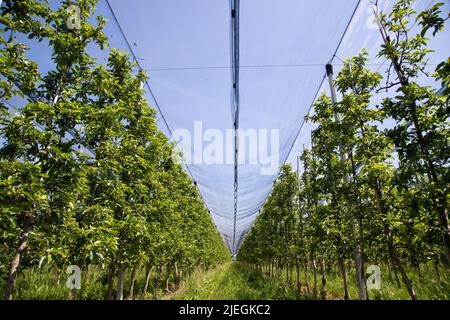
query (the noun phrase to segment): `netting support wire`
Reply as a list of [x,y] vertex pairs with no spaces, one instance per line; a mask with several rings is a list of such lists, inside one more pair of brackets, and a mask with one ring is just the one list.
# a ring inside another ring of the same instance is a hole
[[233,233],[231,251],[234,260],[237,251],[236,244],[236,229],[238,205],[238,146],[239,110],[239,0],[231,0],[231,42],[232,68],[233,94],[232,103],[234,106],[234,120],[233,118],[234,133],[234,201]]

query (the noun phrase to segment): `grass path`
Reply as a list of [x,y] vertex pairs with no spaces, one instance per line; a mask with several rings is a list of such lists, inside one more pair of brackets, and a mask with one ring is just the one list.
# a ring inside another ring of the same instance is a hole
[[[261,273],[238,263],[229,262],[207,271],[198,270],[185,280],[177,291],[162,297],[163,299],[210,300],[275,300],[318,299],[319,297],[299,293],[295,288],[272,278],[266,277]],[[410,271],[411,277],[419,299],[429,299],[448,300],[450,296],[450,276],[442,271],[441,281],[437,280],[432,270],[424,269],[422,279]],[[370,292],[370,299],[397,300],[409,300],[409,296],[403,284],[400,289],[389,277],[387,273],[382,270],[382,291],[375,290]],[[332,274],[327,277],[326,291],[328,300],[342,300],[344,295],[341,277],[336,274]],[[357,299],[357,293],[353,273],[349,272],[349,288],[351,299]],[[309,285],[313,283],[312,275],[309,276]],[[320,291],[320,278],[318,278],[318,294]]]
[[267,300],[290,299],[301,299],[294,289],[289,288],[271,279],[266,278],[260,273],[249,269],[241,264],[231,262],[219,266],[206,272],[199,271],[192,274],[181,286],[179,290],[165,297],[165,299],[207,300]]

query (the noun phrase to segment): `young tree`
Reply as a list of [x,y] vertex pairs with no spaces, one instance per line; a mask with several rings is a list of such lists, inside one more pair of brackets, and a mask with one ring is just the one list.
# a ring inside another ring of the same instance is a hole
[[390,224],[390,217],[394,214],[388,209],[393,207],[391,201],[395,198],[388,194],[392,190],[393,166],[387,161],[392,158],[393,148],[376,124],[384,120],[385,116],[383,112],[371,106],[370,101],[372,94],[379,85],[382,76],[364,68],[367,61],[367,53],[364,52],[348,61],[338,76],[336,83],[338,89],[342,95],[342,101],[339,106],[339,112],[341,113],[343,130],[342,137],[342,145],[347,141],[346,148],[352,163],[353,179],[359,189],[369,188],[374,193],[368,197],[376,205],[378,218],[383,226],[385,239],[391,260],[398,267],[412,300],[417,298],[415,292],[394,244],[392,228]]
[[[438,3],[417,15],[411,7],[412,0],[400,0],[395,5],[389,16],[381,13],[378,16],[379,27],[384,43],[379,55],[387,59],[391,63],[389,68],[386,88],[395,87],[398,95],[385,99],[382,106],[387,115],[393,118],[397,123],[395,127],[388,131],[389,138],[393,141],[400,161],[400,167],[403,172],[403,186],[415,184],[414,179],[423,176],[427,181],[421,185],[424,195],[430,200],[427,207],[437,215],[441,226],[441,232],[449,266],[450,266],[450,229],[448,219],[449,197],[449,164],[450,145],[448,141],[450,134],[448,123],[449,111],[448,90],[444,90],[443,96],[438,96],[432,88],[421,85],[418,76],[426,74],[427,56],[431,51],[427,47],[429,39],[425,37],[432,29],[434,35],[444,28],[444,24],[448,17],[443,18],[440,9],[444,3]],[[436,79],[445,81],[449,78],[445,74],[445,62],[438,66]],[[422,32],[415,34],[410,30],[411,22],[415,19],[422,27]],[[393,76],[396,81],[389,81]],[[391,77],[391,69],[394,75]]]
[[[18,243],[10,264],[10,269],[5,294],[5,299],[11,299],[21,255],[27,246],[32,227],[50,223],[54,225],[71,218],[78,193],[82,193],[84,178],[80,171],[79,152],[74,148],[79,141],[69,133],[78,125],[80,108],[77,102],[73,103],[68,98],[80,89],[80,84],[86,81],[93,61],[86,52],[88,44],[96,43],[103,47],[105,38],[101,31],[104,21],[99,17],[97,27],[83,22],[80,29],[72,30],[64,23],[71,14],[66,10],[70,1],[65,1],[60,9],[53,11],[44,3],[25,1],[5,1],[2,22],[11,35],[2,51],[8,55],[13,54],[19,60],[7,66],[3,72],[9,81],[8,85],[16,87],[12,93],[27,96],[28,102],[19,112],[13,111],[2,120],[2,133],[7,141],[1,151],[3,171],[8,175],[2,181],[9,181],[2,190],[2,208],[13,221],[11,232],[17,234]],[[14,38],[18,32],[38,41],[47,41],[53,52],[52,59],[55,65],[55,69],[43,74],[37,72],[36,64],[23,59],[23,50],[27,47]],[[90,16],[96,2],[85,0],[78,3],[84,18]],[[21,69],[15,76],[11,75],[15,68]]]

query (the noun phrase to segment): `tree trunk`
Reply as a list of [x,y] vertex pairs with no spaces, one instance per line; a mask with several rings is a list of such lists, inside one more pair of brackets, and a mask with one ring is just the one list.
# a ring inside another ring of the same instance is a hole
[[314,257],[312,257],[311,262],[312,262],[312,266],[314,278],[314,282],[313,291],[314,296],[318,295],[317,294],[317,272],[316,263]]
[[158,286],[158,284],[160,280],[162,272],[162,266],[159,266],[158,270],[157,275],[155,278],[154,285],[154,290],[155,294],[156,294]]
[[427,272],[428,274],[430,270],[429,267],[428,262],[425,262],[425,264],[424,262],[425,268]]
[[439,211],[439,219],[443,229],[443,232],[442,237],[445,248],[446,246],[447,252],[447,267],[450,268],[450,228],[448,218],[448,216],[445,208],[440,208]]
[[391,261],[394,272],[395,279],[396,279],[397,286],[400,290],[401,288],[401,284],[398,276],[397,269],[394,262],[391,256],[390,261]]
[[369,296],[366,279],[365,275],[364,260],[364,236],[363,221],[361,217],[359,220],[359,224],[361,239],[360,244],[361,242],[361,258],[362,262],[361,267],[361,277],[364,283],[364,288],[367,301],[368,299],[369,301]]
[[342,258],[339,259],[340,270],[343,278],[344,290],[344,300],[349,300],[350,298],[348,290],[348,286],[347,273],[345,265],[342,260]]
[[166,286],[165,290],[167,293],[170,292],[169,281],[169,276],[167,276],[166,279]]
[[110,267],[109,273],[108,276],[108,281],[107,296],[107,300],[113,300],[113,290],[115,275],[115,269],[114,267]]
[[77,290],[78,289],[75,288],[71,289],[69,296],[69,300],[76,300],[77,298]]
[[32,227],[32,217],[26,216],[20,236],[19,242],[15,254],[10,263],[10,268],[7,282],[6,287],[4,294],[4,300],[12,300],[17,276],[18,269],[20,262],[21,256],[27,246],[29,238],[29,233]]
[[124,270],[125,268],[122,264],[119,268],[118,273],[118,280],[116,296],[116,300],[123,300],[123,296],[124,278]]
[[[363,254],[362,241],[358,240],[357,233],[358,230],[362,237],[362,219],[356,220],[353,213],[350,208],[350,220],[351,236],[353,251],[353,255],[355,263],[356,280],[358,289],[358,295],[360,300],[367,300],[367,289],[365,281],[364,268]],[[354,162],[352,153],[348,153],[348,157],[351,161],[351,165],[353,178],[356,178],[356,166]],[[345,162],[345,156],[341,155],[341,161]],[[347,183],[349,181],[348,176],[344,176]],[[356,228],[357,231],[355,231],[355,226]]]
[[418,273],[419,279],[421,282],[423,279],[421,269],[419,263],[416,264],[416,269]]
[[145,281],[144,290],[144,294],[147,293],[148,289],[148,287],[150,279],[151,271],[152,267],[150,262],[149,261],[146,265],[145,274]]
[[393,238],[391,230],[387,220],[387,209],[383,199],[382,193],[380,188],[377,184],[374,189],[380,213],[382,214],[384,231],[386,238],[388,242],[388,251],[390,255],[392,260],[398,268],[402,276],[403,281],[406,286],[412,300],[417,300],[416,294],[408,277],[405,270],[403,265],[399,257],[396,249],[393,242]]
[[439,281],[441,281],[439,267],[438,261],[436,259],[434,262],[434,270]]
[[297,289],[299,290],[301,289],[300,276],[300,267],[299,258],[297,255],[296,260],[296,275]]
[[176,262],[175,265],[175,285],[177,289],[180,283],[180,275],[179,270]]
[[[351,221],[352,238],[353,246],[353,253],[355,261],[356,280],[358,288],[358,295],[360,300],[367,300],[367,293],[365,283],[365,278],[363,274],[363,261],[362,257],[361,248],[357,240],[356,241],[354,226]],[[351,219],[354,223],[355,219]]]
[[401,273],[403,281],[406,286],[412,300],[417,300],[417,298],[416,294],[408,277],[402,263],[401,262],[395,249],[391,243],[390,248],[391,254],[393,255],[393,259],[399,269],[400,274]]
[[275,277],[275,262],[276,261],[272,260],[272,277]]
[[289,268],[290,270],[289,265],[289,260],[287,260],[285,264],[286,270],[286,283],[289,284],[289,270],[290,272]]
[[171,269],[168,263],[167,265],[166,263],[165,268],[165,290],[166,292],[170,292],[169,284],[170,276],[170,271]]
[[309,293],[310,295],[310,291],[308,279],[308,261],[306,257],[305,256],[304,265],[304,275],[305,283],[308,295]]
[[326,300],[326,274],[325,263],[325,259],[322,257],[320,260],[321,281],[322,286],[321,287],[321,298],[322,300]]
[[129,293],[127,299],[128,300],[133,300],[134,298],[134,288],[136,275],[136,271],[137,271],[136,267],[133,267],[131,272],[130,285]]
[[280,280],[281,276],[280,266],[279,264],[279,260],[277,259],[275,260],[276,266],[277,279]]
[[391,269],[389,261],[388,261],[387,265],[388,269],[388,276],[390,281],[393,282],[391,271]]
[[271,265],[272,263],[270,259],[268,261],[268,268],[267,273],[270,278],[272,276],[271,273],[272,266]]
[[289,266],[290,272],[289,270],[290,275],[289,280],[290,285],[294,284],[293,283],[293,276],[294,272],[293,261],[291,258],[289,261]]
[[[417,300],[416,294],[413,288],[409,278],[407,275],[403,265],[393,244],[392,234],[391,233],[387,224],[387,222],[384,222],[384,231],[386,236],[388,240],[388,251],[390,255],[393,262],[398,269],[402,277],[402,279],[407,288],[408,292],[409,293],[412,300]],[[396,276],[398,280],[397,273],[396,275]]]

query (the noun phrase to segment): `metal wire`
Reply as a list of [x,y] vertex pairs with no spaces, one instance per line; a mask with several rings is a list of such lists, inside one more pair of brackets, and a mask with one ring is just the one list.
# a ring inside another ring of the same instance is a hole
[[236,244],[236,230],[238,206],[238,156],[239,150],[238,139],[239,117],[239,110],[240,106],[239,95],[239,7],[240,5],[239,0],[232,0],[231,3],[231,51],[232,73],[232,78],[233,86],[232,91],[233,95],[232,102],[234,113],[233,125],[234,127],[234,180],[234,206],[233,229],[231,252],[233,257],[235,256],[237,247]]

